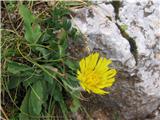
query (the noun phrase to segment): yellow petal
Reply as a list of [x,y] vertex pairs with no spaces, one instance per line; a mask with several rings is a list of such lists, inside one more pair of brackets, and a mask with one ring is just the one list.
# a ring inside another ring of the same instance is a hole
[[83,73],[85,70],[85,64],[86,64],[84,59],[82,59],[79,64],[80,66],[80,71]]
[[109,93],[103,90],[102,89],[106,87],[111,87],[113,84],[115,80],[114,76],[116,75],[116,70],[114,69],[110,69],[108,66],[112,61],[105,58],[99,57],[99,53],[93,53],[87,57],[82,59],[79,64],[80,66],[80,70],[77,70],[77,79],[80,80],[80,84],[84,90],[85,90],[90,93],[92,90],[92,92],[97,94],[101,94],[101,95]]
[[98,89],[99,88],[111,87],[113,84],[115,80],[115,78],[111,78],[113,79],[106,80],[102,82],[102,83],[97,85]]
[[99,57],[99,53],[95,53],[93,54],[92,54],[87,57],[86,57],[85,61],[86,59],[86,69],[89,70],[93,70],[95,67],[97,63]]
[[84,90],[85,90],[90,93],[90,91],[85,85],[85,83],[84,85],[81,81],[80,84]]
[[101,94],[102,95],[110,93],[109,92],[99,89],[93,89],[92,91],[97,94]]
[[115,69],[112,69],[108,71],[103,75],[106,76],[106,79],[109,79],[115,76],[117,72],[116,71]]

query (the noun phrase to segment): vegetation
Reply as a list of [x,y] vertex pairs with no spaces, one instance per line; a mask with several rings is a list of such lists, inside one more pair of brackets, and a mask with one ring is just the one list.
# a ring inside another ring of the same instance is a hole
[[[80,105],[79,98],[80,100],[80,93],[78,80],[76,78],[76,73],[78,65],[76,59],[70,56],[68,49],[68,40],[71,38],[75,43],[78,35],[77,29],[73,27],[69,18],[71,12],[67,7],[75,4],[66,4],[63,2],[57,2],[54,8],[48,8],[46,12],[40,13],[37,15],[33,15],[33,11],[31,11],[34,3],[33,1],[29,2],[11,2],[2,2],[7,9],[7,13],[10,14],[14,11],[18,10],[18,14],[21,21],[16,29],[14,24],[10,30],[5,25],[1,32],[2,34],[2,45],[1,43],[2,51],[1,59],[2,65],[2,76],[1,80],[2,86],[2,113],[6,119],[17,120],[37,120],[41,118],[50,120],[51,119],[55,119],[56,114],[63,114],[63,119],[69,119],[68,113],[74,113],[79,109]],[[60,108],[60,112],[58,108]]]
[[[2,51],[1,56],[1,96],[1,105],[2,119],[11,120],[37,120],[74,119],[77,113],[83,112],[84,118],[87,119],[91,119],[85,108],[82,105],[84,101],[80,101],[84,98],[81,92],[82,88],[88,92],[102,95],[110,93],[103,90],[105,87],[111,87],[115,80],[116,70],[112,69],[108,66],[112,61],[101,57],[99,53],[93,53],[86,57],[80,60],[77,56],[80,52],[84,52],[83,44],[78,47],[75,45],[79,44],[82,36],[80,32],[72,25],[71,20],[74,8],[80,8],[84,6],[91,5],[91,2],[80,0],[67,2],[61,1],[52,1],[48,2],[40,1],[2,1],[2,10],[1,46]],[[116,120],[120,119],[118,115],[114,115]],[[70,44],[74,44],[76,48],[72,48]],[[78,51],[74,57],[73,52]],[[91,105],[96,100],[91,100]],[[126,29],[125,25],[122,29]]]

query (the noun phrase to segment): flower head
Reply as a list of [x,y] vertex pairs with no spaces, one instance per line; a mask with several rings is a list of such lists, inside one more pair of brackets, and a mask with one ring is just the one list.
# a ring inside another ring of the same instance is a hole
[[114,84],[113,83],[115,80],[114,76],[116,75],[116,71],[115,69],[111,69],[107,66],[111,63],[111,60],[107,60],[106,58],[99,57],[99,53],[92,53],[91,55],[87,56],[88,57],[82,59],[79,64],[80,66],[80,70],[77,71],[77,78],[80,82],[80,84],[84,90],[85,90],[90,93],[92,91],[93,93],[100,94],[106,94],[110,92],[108,92],[103,90],[103,88],[110,87]]

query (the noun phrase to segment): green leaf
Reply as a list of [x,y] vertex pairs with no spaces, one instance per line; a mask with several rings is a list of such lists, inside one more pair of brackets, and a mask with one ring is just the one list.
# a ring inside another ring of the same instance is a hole
[[67,120],[67,114],[68,112],[67,107],[63,99],[62,97],[62,99],[59,103],[63,114],[65,120]]
[[53,94],[54,95],[54,99],[58,102],[61,108],[62,112],[64,116],[64,119],[67,120],[67,114],[68,112],[67,107],[64,101],[63,95],[62,94],[61,87],[60,86],[56,86],[55,90]]
[[71,70],[76,71],[78,67],[78,63],[75,61],[73,61],[68,59],[63,62],[71,69]]
[[70,108],[72,112],[77,112],[80,107],[80,102],[78,98],[74,96],[72,96],[73,101],[72,102],[72,106],[71,104]]
[[25,71],[32,70],[32,68],[24,64],[23,64],[16,62],[12,61],[8,61],[7,64],[7,71],[14,74],[20,74],[20,73]]
[[70,32],[69,30],[69,35],[74,39],[76,40],[79,36],[80,38],[80,36],[77,31],[79,31],[75,28],[72,28]]
[[29,76],[23,81],[23,85],[27,90],[27,87],[33,84],[37,81],[41,79],[42,76],[33,75],[35,74],[33,73],[34,74]]
[[57,84],[55,87],[54,91],[53,92],[54,99],[57,101],[61,101],[63,98],[62,92],[61,89],[62,89],[60,85]]
[[17,86],[24,80],[20,78],[22,77],[17,76],[19,77],[15,76],[14,75],[14,79],[12,78],[11,78],[7,81],[7,85],[9,89],[12,89],[17,87]]
[[41,37],[39,41],[42,45],[44,42],[47,42],[54,37],[50,36],[52,35],[52,31],[51,33],[47,32],[50,30],[46,30],[46,31]]
[[64,25],[62,25],[65,30],[68,31],[71,29],[71,21],[67,19],[64,19],[63,24]]
[[[24,99],[22,103],[20,108],[22,112],[19,115],[20,120],[37,120],[36,118],[32,118],[34,117],[39,116],[40,116],[40,114],[42,110],[42,104],[48,99],[47,88],[45,82],[43,81],[38,80],[38,81],[33,84],[30,89],[29,88]],[[28,115],[32,116],[33,117],[31,118]]]
[[33,108],[31,104],[31,103],[30,99],[31,101],[31,89],[29,89],[26,94],[25,98],[24,98],[20,108],[21,112],[19,115],[19,120],[38,120],[35,118],[34,117],[38,116],[33,112]]
[[65,52],[62,46],[60,45],[58,46],[59,50],[59,57],[62,58],[65,54]]
[[32,26],[32,30],[33,34],[32,33],[33,37],[34,43],[37,43],[42,34],[41,31],[40,25],[39,25],[36,23],[35,22]]
[[68,44],[67,46],[67,42],[68,41],[64,40],[62,45],[58,45],[59,53],[59,57],[61,58],[65,56],[66,55],[66,51]]
[[75,88],[75,87],[79,87],[79,82],[76,78],[75,76],[68,74],[68,80],[66,80],[68,84]]
[[21,82],[23,82],[24,87],[27,89],[28,86],[32,84],[38,80],[42,78],[42,75],[39,75],[33,72],[33,70],[29,70],[25,71],[19,73],[21,74],[12,74],[11,73],[10,78],[7,82],[8,88],[11,89],[15,88],[19,85],[20,85]]
[[36,47],[35,49],[41,53],[44,59],[48,59],[49,57],[49,51],[47,49],[40,47]]
[[35,82],[31,88],[30,102],[32,107],[33,113],[37,115],[40,115],[40,113],[42,109],[42,105],[44,101],[43,102],[45,92],[44,94],[44,91],[43,87],[44,87],[41,81],[37,81],[36,84]]
[[68,93],[71,93],[76,90],[76,92],[79,88],[79,81],[76,79],[77,78],[69,74],[65,75],[69,77],[65,78],[60,78],[62,81],[65,87],[68,91]]
[[25,33],[25,38],[29,43],[33,43],[33,44],[38,42],[39,39],[42,33],[41,32],[40,26],[36,23],[32,23],[34,24],[30,23],[28,25],[28,23],[24,21]]
[[22,16],[25,23],[29,24],[34,22],[35,20],[35,18],[29,10],[25,5],[21,5],[19,8],[19,12],[21,16]]
[[31,23],[28,24],[28,23],[24,21],[25,35],[25,39],[30,43],[34,43],[33,35]]
[[36,19],[35,18],[26,6],[22,5],[21,5],[19,9],[19,12],[21,16],[22,16],[24,21],[25,35],[25,39],[30,43],[37,43],[37,42],[39,39],[42,33],[41,32],[40,27],[37,23]]
[[44,64],[43,67],[48,71],[50,75],[49,75],[46,73],[44,74],[47,75],[48,75],[50,81],[51,84],[51,77],[53,82],[53,78],[56,78],[56,75],[58,71],[58,69],[48,64]]
[[24,99],[23,100],[20,108],[21,112],[19,115],[19,120],[30,120],[29,113],[29,100],[30,94],[30,90],[28,90]]
[[5,53],[4,56],[7,57],[11,57],[16,55],[16,50],[12,48],[8,48]]
[[48,83],[53,84],[53,82],[56,80],[53,80],[53,77],[48,75],[49,74],[44,73],[44,81],[45,79]]
[[51,14],[53,14],[51,15],[55,18],[53,19],[58,19],[62,18],[62,17],[70,14],[71,13],[69,9],[65,9],[67,8],[63,6],[65,5],[60,5],[56,7],[55,7]]

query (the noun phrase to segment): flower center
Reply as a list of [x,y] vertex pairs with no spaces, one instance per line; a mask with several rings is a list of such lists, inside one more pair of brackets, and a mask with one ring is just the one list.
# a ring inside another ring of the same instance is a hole
[[87,75],[86,80],[86,84],[90,86],[96,86],[98,83],[100,79],[100,75],[93,71],[92,73],[91,71],[91,73]]

